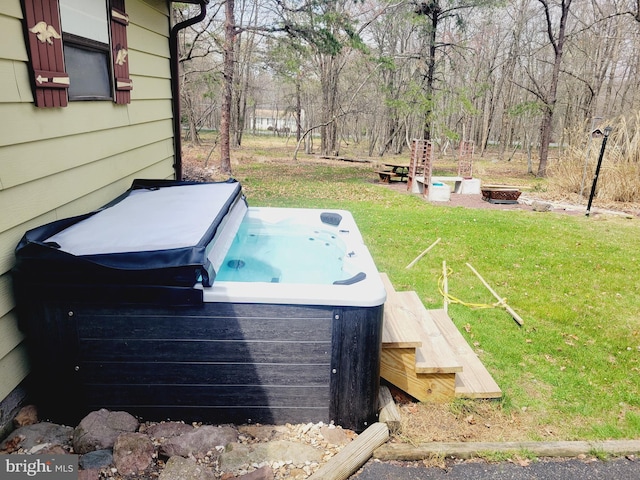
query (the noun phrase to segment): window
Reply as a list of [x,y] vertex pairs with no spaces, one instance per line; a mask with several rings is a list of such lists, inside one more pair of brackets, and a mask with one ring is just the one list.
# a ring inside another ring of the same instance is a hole
[[112,99],[111,77],[109,71],[109,31],[106,0],[59,0],[65,67],[70,79],[68,91],[69,100]]
[[75,42],[65,35],[64,50],[65,66],[70,79],[68,93],[70,101],[77,100],[89,100],[112,99],[112,91],[109,70],[109,52],[102,49],[94,48]]
[[30,64],[33,76],[32,81],[36,106],[43,107],[65,107],[69,100],[111,100],[119,104],[129,103],[132,84],[129,75],[126,30],[128,19],[125,10],[125,0],[22,0],[25,22],[25,33],[28,41]]

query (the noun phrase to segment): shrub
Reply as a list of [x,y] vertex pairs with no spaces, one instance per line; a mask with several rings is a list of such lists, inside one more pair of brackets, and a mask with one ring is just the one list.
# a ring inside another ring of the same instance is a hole
[[[597,184],[596,197],[602,200],[613,202],[635,203],[640,202],[640,112],[630,124],[624,117],[611,122],[612,131],[608,139]],[[569,146],[562,157],[548,168],[549,188],[557,193],[572,194],[582,194],[585,199],[589,196],[601,147],[601,139],[593,138],[583,144]],[[567,135],[571,138],[576,138],[576,135]]]

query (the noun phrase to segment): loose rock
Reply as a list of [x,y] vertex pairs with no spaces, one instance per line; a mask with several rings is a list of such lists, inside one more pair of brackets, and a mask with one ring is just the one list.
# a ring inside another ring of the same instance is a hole
[[87,415],[76,428],[44,422],[18,428],[0,446],[3,453],[40,454],[56,454],[79,453],[79,480],[132,480],[136,479],[187,480],[227,480],[239,478],[246,480],[304,480],[318,470],[322,464],[340,451],[343,445],[354,439],[354,432],[320,422],[316,424],[256,425],[226,426],[206,425],[198,426],[177,422],[146,423],[141,425],[134,417],[125,412],[113,412],[103,409]]
[[111,450],[96,450],[80,456],[79,461],[79,467],[84,470],[98,470],[101,468],[106,467],[113,464],[113,456]]
[[342,428],[338,428],[333,426],[325,426],[320,427],[320,432],[322,436],[329,444],[343,446],[349,443],[351,440],[347,434]]
[[92,470],[94,469],[90,470],[80,470],[78,473],[78,480],[99,480],[100,476],[100,472],[97,470]]
[[62,455],[69,454],[69,446],[64,447],[60,445],[45,444],[43,445],[38,445],[29,450],[29,453],[32,454],[36,453],[40,455]]
[[149,437],[141,433],[126,433],[118,436],[114,444],[113,455],[114,464],[120,473],[124,475],[136,474],[145,470],[151,465],[155,449]]
[[268,425],[242,425],[238,427],[238,431],[240,434],[249,436],[258,441],[267,441],[276,439],[287,434],[289,430],[286,426]]
[[20,409],[20,411],[16,415],[14,419],[14,426],[17,428],[24,426],[36,424],[38,422],[38,418],[37,409],[35,405],[27,405]]
[[546,212],[551,210],[551,204],[544,202],[538,201],[534,201],[532,204],[532,210],[538,212]]
[[203,466],[198,464],[194,458],[184,458],[180,456],[174,456],[169,459],[166,464],[164,469],[160,475],[158,480],[174,480],[178,479],[183,480],[212,480],[216,478],[212,470]]
[[294,442],[282,440],[271,441],[271,442],[251,444],[252,445],[240,444],[233,444],[229,445],[227,451],[221,454],[219,460],[221,468],[226,472],[234,472],[247,465],[256,465],[261,466],[266,463],[276,463],[298,465],[305,465],[306,462],[320,462],[322,458],[322,453],[317,449],[310,446]]
[[238,437],[238,433],[235,428],[227,426],[216,426],[204,425],[190,432],[170,438],[166,441],[161,443],[160,450],[160,454],[164,456],[171,457],[177,455],[185,457],[200,455],[205,455],[211,451],[216,451],[216,447],[225,447],[230,443],[237,441]]
[[274,473],[270,466],[264,466],[254,471],[234,478],[245,480],[272,480],[274,477]]
[[171,438],[194,431],[194,426],[179,422],[162,422],[148,427],[142,432],[155,439]]
[[73,446],[76,453],[83,454],[94,450],[112,448],[117,437],[122,433],[135,432],[139,425],[138,420],[134,417],[126,412],[111,412],[105,409],[101,409],[90,413],[83,419],[73,432]]
[[43,422],[35,424],[21,427],[11,433],[0,445],[0,450],[10,453],[22,449],[28,451],[38,446],[43,446],[40,448],[51,447],[55,445],[66,446],[70,445],[73,432],[73,428],[47,422]]

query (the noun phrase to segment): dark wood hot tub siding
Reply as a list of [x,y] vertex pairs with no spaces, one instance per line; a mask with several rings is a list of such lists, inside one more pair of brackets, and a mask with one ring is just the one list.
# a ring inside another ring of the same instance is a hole
[[149,420],[176,419],[222,423],[267,423],[334,421],[340,425],[360,431],[376,419],[383,306],[366,308],[255,304],[205,303],[195,307],[167,307],[75,305],[61,306],[46,305],[44,315],[30,315],[29,330],[37,389],[44,408],[52,417],[70,421],[93,409],[125,410]]

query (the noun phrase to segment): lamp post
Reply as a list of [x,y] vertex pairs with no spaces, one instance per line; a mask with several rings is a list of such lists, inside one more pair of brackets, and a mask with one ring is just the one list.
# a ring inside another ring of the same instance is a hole
[[591,207],[596,188],[598,178],[608,138],[612,130],[612,126],[607,126],[603,132],[603,139],[598,160],[595,172],[593,179],[592,186],[588,203],[586,213],[587,218],[590,214]]
[[601,121],[603,117],[592,117],[591,129],[589,133],[589,141],[584,165],[580,191],[580,197],[582,197],[585,181],[586,181],[587,169],[589,161],[590,151],[591,151],[596,123]]

